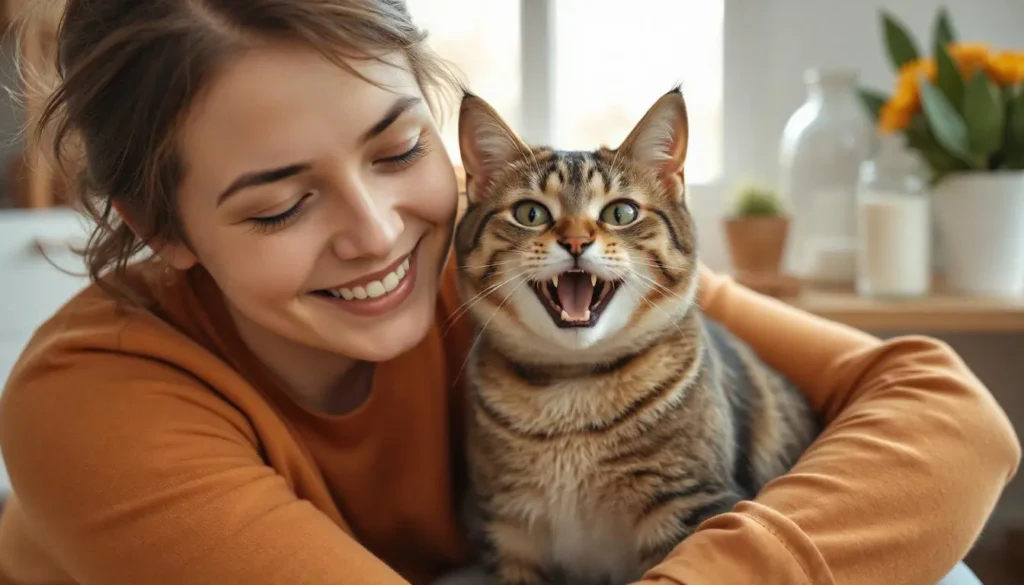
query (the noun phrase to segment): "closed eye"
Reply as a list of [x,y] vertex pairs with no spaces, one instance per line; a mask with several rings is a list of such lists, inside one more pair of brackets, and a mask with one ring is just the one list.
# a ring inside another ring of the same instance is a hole
[[425,139],[421,136],[413,146],[413,147],[401,154],[380,159],[374,162],[374,164],[396,165],[400,167],[408,166],[427,153],[427,146],[425,143]]

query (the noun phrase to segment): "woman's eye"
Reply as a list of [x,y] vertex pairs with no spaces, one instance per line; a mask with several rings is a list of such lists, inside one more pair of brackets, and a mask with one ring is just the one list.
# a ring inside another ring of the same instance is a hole
[[414,162],[427,152],[425,141],[424,137],[420,137],[414,145],[408,150],[398,155],[384,158],[378,160],[373,164],[382,164],[403,167],[407,166]]
[[623,226],[628,225],[636,221],[639,215],[639,209],[634,203],[626,201],[618,201],[610,204],[603,209],[600,215],[601,221],[607,224],[618,226]]
[[291,207],[285,211],[275,215],[254,217],[250,220],[258,231],[269,232],[282,227],[297,216],[300,212],[303,205],[314,193],[309,192],[304,195]]
[[534,201],[525,201],[516,205],[513,211],[513,217],[519,223],[527,227],[536,227],[549,224],[551,221],[550,211],[541,204]]

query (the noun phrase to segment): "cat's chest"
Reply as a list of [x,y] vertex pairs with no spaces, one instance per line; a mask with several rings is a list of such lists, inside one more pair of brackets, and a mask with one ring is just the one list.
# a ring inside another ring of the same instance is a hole
[[608,472],[601,463],[601,450],[587,441],[564,440],[554,442],[545,449],[538,449],[534,458],[539,490],[534,491],[538,515],[547,529],[548,554],[555,565],[568,572],[572,582],[601,583],[609,579],[613,582],[627,582],[636,563],[631,516],[606,491]]

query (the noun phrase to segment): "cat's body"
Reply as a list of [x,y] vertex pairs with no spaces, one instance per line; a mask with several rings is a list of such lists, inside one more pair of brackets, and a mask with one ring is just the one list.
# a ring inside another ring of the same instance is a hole
[[471,202],[456,236],[461,292],[482,332],[464,371],[470,391],[467,441],[471,491],[467,519],[481,558],[502,585],[566,584],[577,585],[616,585],[637,580],[708,517],[731,509],[738,500],[752,498],[765,483],[787,471],[818,432],[812,412],[799,392],[724,329],[703,316],[694,302],[697,279],[695,235],[681,197],[672,190],[686,148],[677,144],[685,128],[685,110],[678,92],[663,97],[620,149],[576,154],[526,148],[477,97],[464,102],[461,129]]

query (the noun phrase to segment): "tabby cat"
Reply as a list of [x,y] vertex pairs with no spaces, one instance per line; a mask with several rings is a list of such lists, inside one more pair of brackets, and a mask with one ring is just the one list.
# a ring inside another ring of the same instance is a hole
[[469,386],[468,447],[470,491],[467,521],[484,565],[501,585],[564,583],[619,585],[638,579],[705,520],[753,496],[768,480],[787,472],[818,431],[814,416],[801,394],[736,338],[702,315],[695,301],[699,272],[695,229],[685,203],[683,169],[689,135],[685,100],[678,88],[659,98],[618,148],[578,153],[526,146],[483,99],[467,93],[460,109],[459,133],[469,204],[455,235],[460,294],[480,332],[463,373]]

